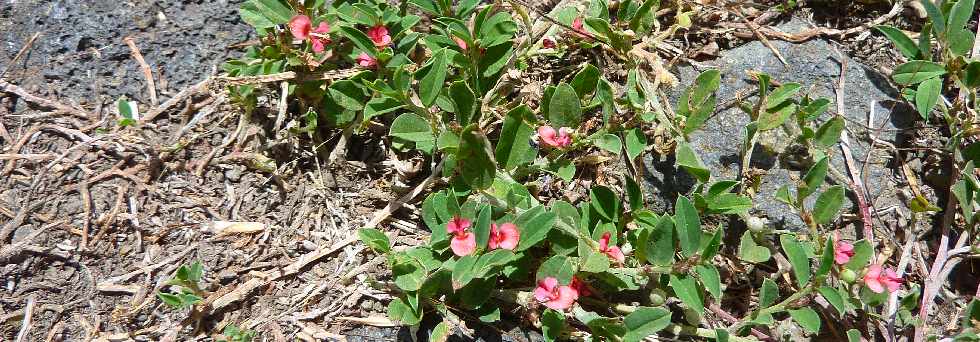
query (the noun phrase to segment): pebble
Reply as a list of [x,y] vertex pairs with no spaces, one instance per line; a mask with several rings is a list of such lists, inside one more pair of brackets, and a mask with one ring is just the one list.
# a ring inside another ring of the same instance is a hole
[[240,181],[242,174],[241,170],[240,169],[236,167],[231,167],[233,168],[226,169],[224,172],[224,177],[228,180],[232,182],[236,182]]
[[315,243],[309,240],[303,240],[301,244],[304,249],[308,251],[313,251],[317,249],[318,247]]

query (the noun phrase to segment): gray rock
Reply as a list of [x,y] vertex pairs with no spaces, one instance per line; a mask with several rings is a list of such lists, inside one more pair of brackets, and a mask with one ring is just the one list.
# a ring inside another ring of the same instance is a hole
[[[896,170],[890,165],[889,154],[878,145],[864,166],[869,149],[869,133],[885,141],[895,142],[899,128],[908,128],[918,113],[898,99],[898,91],[889,85],[887,77],[853,60],[847,60],[844,90],[844,116],[848,119],[846,125],[856,166],[864,171],[863,180],[871,195],[867,201],[880,207],[898,203],[895,180]],[[803,85],[802,94],[809,94],[811,98],[825,97],[832,101],[830,108],[818,121],[822,123],[831,118],[836,111],[834,88],[840,75],[840,58],[830,44],[823,40],[816,39],[800,44],[777,41],[772,42],[789,63],[784,67],[770,50],[758,41],[722,53],[717,60],[707,62],[720,68],[722,79],[717,95],[719,104],[734,97],[739,90],[756,86],[746,71],[753,70],[766,73],[779,82],[797,82]],[[804,224],[789,207],[775,199],[776,190],[785,183],[795,192],[795,185],[809,167],[809,162],[799,165],[793,153],[783,150],[793,139],[780,129],[765,132],[755,147],[751,162],[752,167],[766,171],[754,200],[754,214],[765,216],[778,228],[800,229]],[[699,131],[692,133],[689,142],[712,173],[712,181],[737,178],[740,165],[739,147],[744,136],[744,126],[750,122],[749,116],[735,106],[710,118]],[[696,181],[684,171],[676,170],[673,156],[661,156],[651,152],[644,162],[647,170],[646,181],[651,209],[669,212],[678,194],[689,194]],[[675,101],[700,72],[684,65],[676,71],[681,82],[672,96]],[[847,172],[840,146],[829,148],[832,166],[843,173]],[[865,129],[872,103],[875,107],[875,119],[872,127],[881,127],[877,133]],[[804,25],[794,21],[781,26],[782,31],[798,32]],[[857,209],[850,197],[851,206],[845,205],[843,212],[856,213]],[[816,197],[816,193],[809,198],[810,206]],[[755,97],[750,97],[747,102],[754,103]]]

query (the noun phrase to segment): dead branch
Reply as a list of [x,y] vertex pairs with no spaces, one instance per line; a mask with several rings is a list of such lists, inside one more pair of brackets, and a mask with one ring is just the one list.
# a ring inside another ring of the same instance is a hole
[[53,100],[48,99],[33,95],[24,89],[16,85],[10,83],[0,78],[0,91],[17,95],[22,99],[27,102],[33,103],[42,107],[55,109],[60,112],[70,114],[83,119],[93,119],[97,116],[79,108],[72,107]]
[[151,103],[155,108],[158,104],[156,89],[151,67],[146,62],[143,56],[135,43],[134,38],[130,36],[123,39],[128,46],[134,59],[137,61],[143,73],[147,83],[147,89],[149,93]]

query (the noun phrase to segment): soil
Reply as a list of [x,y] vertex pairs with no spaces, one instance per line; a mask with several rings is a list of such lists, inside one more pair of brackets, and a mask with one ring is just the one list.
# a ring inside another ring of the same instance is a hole
[[[175,104],[141,127],[121,129],[114,104],[121,97],[138,102],[144,115],[154,108],[142,69],[123,39],[130,36],[151,69],[160,104],[218,72],[220,63],[240,55],[255,33],[237,17],[240,0],[130,2],[64,0],[51,2],[3,1],[0,6],[0,78],[36,95],[82,109],[71,113],[51,111],[12,93],[0,92],[0,153],[20,155],[0,161],[0,341],[13,341],[24,331],[24,341],[128,340],[167,341],[214,338],[227,323],[257,331],[268,340],[339,340],[354,341],[411,340],[409,328],[381,328],[358,322],[384,316],[390,295],[372,286],[372,280],[388,277],[382,260],[351,240],[354,230],[364,226],[381,208],[419,184],[426,171],[405,170],[404,164],[424,164],[414,157],[386,155],[383,139],[369,134],[351,138],[347,161],[328,162],[328,155],[343,137],[324,136],[318,145],[298,138],[281,139],[268,126],[253,123],[275,121],[276,93],[273,89],[260,99],[260,109],[248,115],[218,90],[199,91]],[[819,75],[820,94],[827,96],[827,86],[840,67],[825,58],[827,43],[820,40],[801,47],[778,41],[776,46],[809,74],[777,69],[769,51],[756,42],[738,50],[745,40],[691,34],[698,40],[686,43],[702,47],[715,38],[723,39],[721,58],[766,59],[766,65],[751,66],[778,75],[783,82]],[[893,67],[896,54],[882,37],[846,41],[842,49],[857,61],[848,70],[849,84],[864,95],[854,97],[855,120],[866,119],[867,99],[895,98],[887,89],[872,88],[877,70]],[[204,265],[204,312],[169,309],[155,297],[179,266],[197,260]],[[412,246],[427,238],[413,205],[395,212],[384,228],[397,245]],[[877,163],[870,167],[877,193],[887,193],[881,207],[898,203],[895,186],[903,186],[889,165]],[[485,341],[540,341],[534,329],[515,324],[507,333],[483,327],[474,334]],[[862,23],[887,11],[887,7],[856,8],[839,27]],[[220,234],[215,222],[257,222],[260,229],[246,233]],[[667,208],[678,190],[652,184],[654,209]],[[915,171],[925,174],[940,162],[924,153],[907,157]],[[727,73],[720,101],[744,85],[743,74]],[[825,8],[812,7],[788,16],[814,17],[819,25],[831,22]],[[926,146],[942,146],[941,135],[927,136],[928,129],[909,139]],[[715,126],[718,143],[731,148],[730,132]],[[790,180],[790,171],[779,170],[767,186]],[[707,162],[719,169],[727,151],[720,151]],[[944,174],[935,171],[929,184],[941,190]],[[900,27],[914,29],[907,12],[897,19]],[[692,69],[677,69],[682,84],[692,79]],[[424,339],[434,322],[428,322],[414,334]],[[866,154],[864,139],[856,139],[858,159]],[[255,280],[262,284],[242,293],[234,292]],[[185,323],[188,317],[204,317],[199,326]],[[751,68],[735,62],[727,65],[734,71]],[[775,217],[781,209],[770,206],[762,210]],[[908,124],[893,121],[887,128],[908,128]],[[928,198],[938,204],[932,189],[925,189]],[[881,138],[896,142],[895,131]]]

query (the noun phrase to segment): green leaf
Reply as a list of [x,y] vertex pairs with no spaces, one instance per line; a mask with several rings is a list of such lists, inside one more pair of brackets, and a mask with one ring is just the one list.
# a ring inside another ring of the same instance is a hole
[[721,301],[722,292],[720,275],[717,269],[711,265],[697,265],[695,269],[701,281],[705,288],[717,301]]
[[821,187],[825,181],[826,176],[829,166],[829,158],[825,156],[811,167],[804,177],[802,185],[798,189],[798,196],[797,201],[802,203],[802,201]]
[[789,310],[788,311],[793,320],[799,324],[803,329],[812,334],[817,334],[820,330],[821,324],[821,320],[818,314],[812,308],[801,308],[803,309]]
[[684,169],[702,183],[707,183],[710,178],[710,172],[688,143],[679,141],[677,144],[675,151],[676,164]]
[[828,224],[836,217],[843,205],[844,199],[844,188],[840,185],[836,185],[828,189],[819,196],[814,204],[813,217],[816,223],[821,224]]
[[819,127],[815,135],[814,142],[818,147],[829,148],[836,144],[840,137],[841,133],[844,129],[845,125],[844,119],[836,115],[834,118],[828,121]]
[[780,237],[780,243],[791,265],[798,284],[800,288],[806,286],[810,279],[811,273],[809,260],[800,243],[792,234],[782,234]]
[[[600,99],[602,106],[603,122],[608,125],[610,118],[616,114],[615,97],[612,87],[607,80],[603,78],[598,81],[596,91],[596,95]],[[980,79],[980,70],[978,70],[978,77],[976,78]]]
[[506,170],[512,170],[533,161],[537,154],[537,150],[530,145],[529,141],[534,133],[534,129],[524,121],[534,116],[531,111],[526,105],[522,105],[508,112],[505,118],[496,147],[496,159],[501,163],[501,167]]
[[629,21],[629,25],[630,29],[636,32],[640,31],[640,26],[643,22],[645,17],[651,14],[654,8],[658,8],[660,4],[660,0],[645,0],[642,5],[638,8]]
[[909,59],[915,59],[919,52],[915,42],[906,35],[900,30],[892,26],[884,25],[874,27],[892,41],[904,56]]
[[723,193],[709,200],[708,205],[708,213],[715,214],[731,214],[746,213],[753,205],[751,198],[733,193]]
[[579,125],[582,115],[582,106],[578,96],[573,87],[565,83],[560,83],[551,97],[548,110],[548,116],[549,120],[556,128],[565,127],[575,128]]
[[622,142],[618,136],[611,134],[605,134],[595,139],[594,144],[598,147],[615,154],[619,154],[622,149]]
[[712,69],[703,72],[698,76],[694,83],[681,97],[678,102],[677,114],[686,117],[683,130],[684,134],[689,134],[701,127],[715,109],[716,103],[716,97],[714,93],[720,87],[720,71],[716,69]]
[[874,249],[867,240],[863,239],[854,243],[854,254],[845,266],[848,269],[859,271],[864,269],[869,263],[874,253]]
[[909,85],[919,83],[931,78],[937,77],[946,74],[945,65],[927,61],[916,60],[902,64],[895,68],[892,75],[894,81],[900,85]]
[[180,296],[168,293],[162,292],[157,292],[157,297],[165,304],[169,306],[174,308],[181,309],[185,307],[185,303],[182,300]]
[[738,255],[739,258],[746,261],[756,263],[760,263],[768,261],[771,257],[771,253],[769,249],[763,246],[759,246],[754,240],[750,231],[745,231],[740,240]]
[[644,200],[642,190],[641,188],[632,177],[626,175],[626,182],[625,186],[629,202],[630,210],[636,212],[644,207]]
[[571,85],[574,89],[577,95],[582,98],[596,90],[597,84],[599,79],[600,73],[599,69],[589,63],[584,68],[576,74],[571,83]]
[[815,120],[821,116],[828,109],[830,104],[830,100],[825,98],[818,98],[807,104],[807,106],[802,109],[804,116],[804,120],[809,121]]
[[667,309],[656,307],[640,307],[625,317],[624,322],[628,331],[622,341],[629,342],[637,342],[641,341],[646,337],[654,334],[668,326],[671,320],[671,312]]
[[649,262],[655,265],[665,266],[672,264],[675,252],[674,225],[674,220],[668,216],[661,219],[655,227],[647,228],[650,232],[647,238],[646,249],[646,255]]
[[432,151],[435,143],[435,137],[432,133],[429,122],[424,118],[414,113],[403,113],[394,120],[391,125],[389,135],[415,144],[415,147],[428,153]]
[[704,311],[704,305],[699,291],[694,278],[688,275],[684,274],[679,275],[675,274],[670,274],[669,279],[669,285],[673,290],[677,297],[686,305],[690,308],[696,311],[699,315],[703,315]]
[[455,291],[467,285],[473,280],[476,275],[476,264],[478,260],[478,257],[473,255],[467,255],[459,258],[456,262],[453,268],[452,275],[452,286]]
[[479,117],[474,117],[476,99],[472,90],[462,81],[456,81],[450,86],[449,90],[450,96],[455,105],[457,121],[464,126],[479,121]]
[[491,217],[492,211],[490,205],[481,205],[475,222],[473,222],[472,232],[475,236],[476,246],[478,248],[485,248],[489,240],[490,232]]
[[[396,298],[390,302],[388,308],[388,314],[391,319],[406,325],[416,325],[421,322],[422,314],[421,310],[418,310],[411,305],[407,303],[407,301],[402,298]],[[414,296],[414,294],[406,294],[409,296]]]
[[788,185],[784,184],[778,188],[775,194],[775,198],[781,202],[794,206],[794,202],[789,191]]
[[360,228],[358,232],[359,239],[370,248],[377,253],[388,253],[390,250],[390,242],[388,237],[381,231],[373,228]]
[[[946,28],[946,32],[949,33],[961,30],[967,28],[967,24],[976,13],[974,13],[975,0],[957,0],[950,10]],[[951,39],[954,37],[948,37]]]
[[373,57],[377,55],[377,50],[371,39],[362,31],[350,26],[342,25],[339,29],[341,34],[351,40],[358,49]]
[[590,197],[592,201],[592,206],[598,214],[610,222],[614,222],[619,220],[620,206],[620,200],[617,194],[607,187],[601,186],[595,186],[590,191]]
[[792,114],[796,112],[797,106],[795,103],[789,102],[785,102],[778,106],[764,110],[760,115],[758,119],[758,131],[766,131],[780,127]]
[[366,97],[362,88],[352,81],[348,80],[340,80],[332,83],[328,88],[329,93],[335,102],[342,107],[354,111],[359,111],[364,108]]
[[675,217],[678,240],[682,249],[682,256],[689,257],[697,253],[700,247],[701,229],[701,224],[699,215],[697,210],[688,198],[684,196],[679,196],[676,201],[675,208]]
[[520,240],[516,251],[523,251],[533,246],[545,238],[553,227],[557,219],[557,215],[553,212],[547,212],[543,206],[537,206],[525,212],[518,216],[514,223],[520,231]]
[[548,277],[553,277],[557,279],[560,284],[569,284],[572,278],[577,271],[577,265],[569,257],[558,255],[551,257],[541,264],[536,274],[536,280],[539,281]]
[[845,313],[844,299],[837,290],[831,287],[827,286],[821,286],[818,291],[836,310],[841,316],[842,318]]
[[915,106],[921,117],[925,120],[929,119],[931,110],[937,104],[942,88],[942,78],[937,77],[929,79],[919,84],[916,90],[915,101]]
[[976,88],[980,87],[980,61],[973,61],[966,66],[964,70],[964,85],[970,88]]
[[701,253],[701,260],[709,260],[715,256],[720,248],[724,233],[724,229],[718,229],[712,236],[711,240],[707,242]]
[[625,132],[626,149],[627,155],[631,160],[635,160],[647,147],[647,140],[645,135],[640,128],[633,128]]
[[252,0],[242,6],[241,14],[242,20],[258,29],[262,29],[289,22],[294,12],[278,0]]
[[773,280],[769,278],[765,278],[761,287],[759,297],[759,308],[762,309],[767,308],[775,304],[779,296],[778,287]]
[[415,291],[421,288],[425,280],[426,275],[426,271],[423,265],[416,259],[400,253],[396,260],[392,264],[392,273],[395,284],[401,289],[405,291]]
[[[848,342],[861,342],[863,341],[862,337],[861,332],[856,329],[849,329],[846,333],[848,338]],[[921,1],[927,2],[930,0],[923,0]]]
[[933,31],[936,36],[942,36],[946,31],[946,19],[943,14],[941,10],[934,4],[932,0],[920,0],[920,2],[925,8],[933,27]]
[[542,330],[542,334],[547,342],[551,342],[558,341],[562,331],[564,330],[565,320],[565,315],[552,309],[545,309],[541,316]]
[[447,342],[451,333],[451,331],[446,323],[446,321],[442,321],[435,326],[430,333],[428,341],[433,342]]
[[490,144],[486,137],[476,124],[472,124],[464,128],[461,133],[459,150],[456,156],[458,161],[457,167],[463,180],[472,187],[476,189],[484,189],[488,188],[492,185],[496,171],[496,163],[490,150]]
[[[781,106],[785,102],[790,99],[801,90],[802,86],[798,83],[786,83],[781,86],[773,90],[767,97],[767,109],[773,109]],[[765,130],[761,126],[759,130]]]
[[820,259],[820,265],[815,275],[816,278],[822,277],[828,274],[832,267],[834,263],[834,256],[835,256],[833,239],[827,239],[826,243],[824,247],[823,253]]
[[448,52],[447,48],[443,48],[433,54],[431,60],[425,68],[427,70],[419,81],[419,96],[424,106],[428,107],[434,104],[444,84],[446,78],[448,63]]

